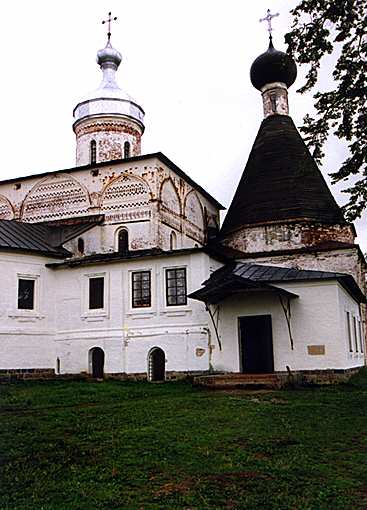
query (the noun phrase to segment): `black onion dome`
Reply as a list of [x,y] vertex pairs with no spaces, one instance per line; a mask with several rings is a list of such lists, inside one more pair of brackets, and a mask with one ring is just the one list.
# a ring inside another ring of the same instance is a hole
[[270,38],[269,47],[267,51],[256,58],[251,67],[250,74],[251,81],[254,87],[259,90],[268,83],[279,82],[285,83],[288,88],[295,82],[297,75],[297,69],[295,61],[290,56],[285,53],[275,49]]

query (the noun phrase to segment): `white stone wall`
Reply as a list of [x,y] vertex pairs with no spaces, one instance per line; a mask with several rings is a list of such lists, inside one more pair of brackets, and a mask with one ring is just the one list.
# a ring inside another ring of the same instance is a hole
[[[237,295],[229,298],[220,304],[218,327],[223,351],[219,350],[213,327],[211,327],[212,342],[216,344],[213,353],[212,363],[214,368],[221,371],[237,372],[240,368],[238,318],[242,316],[259,315],[271,315],[272,323],[274,358],[274,371],[286,371],[287,364],[293,370],[338,369],[342,369],[364,365],[363,355],[356,356],[351,359],[348,350],[345,325],[340,323],[344,320],[344,307],[348,308],[355,316],[359,318],[359,308],[356,302],[342,290],[337,282],[303,282],[282,284],[282,288],[300,296],[291,300],[291,324],[294,349],[292,350],[285,317],[278,297],[273,294],[259,293],[253,293],[241,296]],[[324,346],[325,355],[315,355],[309,354],[309,346]]]
[[[34,257],[29,255],[1,254],[0,270],[3,276],[0,297],[0,369],[29,368],[56,368],[59,357],[61,373],[91,372],[90,351],[93,347],[101,347],[105,353],[105,373],[146,373],[148,353],[152,347],[161,347],[166,355],[166,371],[205,371],[209,368],[208,319],[204,305],[191,299],[185,306],[165,306],[165,269],[172,267],[186,267],[188,293],[196,289],[199,283],[208,277],[211,263],[208,256],[202,253],[188,255],[162,257],[74,268],[66,268],[55,270],[46,268],[45,263],[55,261],[42,257]],[[150,270],[152,279],[152,305],[148,308],[133,308],[131,300],[131,273],[137,270]],[[34,275],[37,279],[37,305],[35,311],[17,311],[17,274]],[[103,310],[88,310],[88,278],[92,275],[103,275],[105,279],[105,306]]]
[[[200,252],[188,255],[160,256],[70,268],[50,269],[44,265],[55,260],[37,256],[1,252],[0,269],[2,276],[2,291],[0,295],[0,369],[55,368],[59,358],[61,373],[91,372],[90,351],[93,347],[101,347],[105,353],[105,373],[146,374],[149,350],[159,346],[166,354],[166,371],[199,372],[208,370],[210,366],[216,370],[239,371],[239,359],[238,316],[272,314],[275,371],[284,371],[287,364],[292,370],[308,370],[332,368],[349,368],[364,365],[364,354],[360,349],[349,352],[346,324],[346,310],[360,321],[359,307],[337,282],[288,283],[280,286],[300,296],[291,300],[291,319],[294,348],[292,352],[284,313],[276,296],[263,293],[231,297],[220,304],[218,326],[222,347],[220,351],[215,331],[203,303],[189,299],[186,306],[166,306],[165,269],[184,266],[187,270],[187,293],[197,289],[221,263]],[[131,285],[132,271],[150,270],[152,280],[152,302],[149,308],[132,308]],[[36,306],[34,311],[17,311],[17,277],[26,275],[36,278]],[[88,280],[89,276],[105,276],[105,305],[103,310],[88,310]],[[325,347],[325,355],[310,355],[307,347],[320,345]]]
[[[53,341],[55,332],[54,274],[45,268],[45,262],[55,262],[55,259],[49,259],[45,257],[14,253],[1,252],[0,261],[1,286],[0,299],[0,369],[33,368],[55,368],[55,345]],[[35,278],[35,310],[17,310],[18,284],[18,277]]]
[[[132,234],[131,250],[155,247],[167,249],[169,233],[173,230],[177,233],[178,247],[191,247],[204,244],[206,235],[206,226],[210,218],[218,218],[219,212],[213,204],[156,157],[134,162],[123,162],[104,166],[97,169],[80,169],[41,176],[22,179],[16,181],[0,183],[0,213],[4,219],[16,219],[29,222],[53,221],[99,214],[105,214],[105,220],[100,233],[94,241],[89,241],[89,236],[85,234],[87,244],[91,245],[89,252],[98,252],[111,251],[113,233],[118,227],[125,226]],[[99,238],[101,242],[100,247],[95,245]]]

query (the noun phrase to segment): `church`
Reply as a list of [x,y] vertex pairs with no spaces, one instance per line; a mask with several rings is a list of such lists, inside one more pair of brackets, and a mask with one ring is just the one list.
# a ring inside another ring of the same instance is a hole
[[112,45],[110,31],[106,46],[96,54],[103,78],[99,87],[75,106],[73,128],[76,139],[76,167],[0,181],[0,379],[89,376],[100,380],[105,377],[145,379],[159,381],[188,376],[292,374],[308,378],[346,377],[365,365],[366,311],[366,262],[357,243],[354,226],[346,221],[289,114],[288,89],[296,80],[297,68],[291,57],[275,49],[270,35],[269,48],[252,63],[250,81],[263,97],[263,115],[257,135],[227,215],[221,225],[219,212],[225,208],[163,153],[141,154],[141,141],[144,131],[144,109],[118,85],[116,76],[122,56]]

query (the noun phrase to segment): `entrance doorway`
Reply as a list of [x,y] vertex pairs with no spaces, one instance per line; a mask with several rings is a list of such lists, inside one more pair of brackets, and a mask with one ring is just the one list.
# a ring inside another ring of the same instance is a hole
[[105,357],[104,352],[101,348],[97,347],[96,347],[90,350],[91,359],[92,377],[98,379],[102,379],[104,375],[104,359]]
[[272,328],[271,315],[259,315],[257,316],[239,317],[240,370],[244,373],[270,373],[274,371]]
[[165,381],[165,354],[163,350],[155,346],[150,352],[148,358],[148,377],[150,381]]

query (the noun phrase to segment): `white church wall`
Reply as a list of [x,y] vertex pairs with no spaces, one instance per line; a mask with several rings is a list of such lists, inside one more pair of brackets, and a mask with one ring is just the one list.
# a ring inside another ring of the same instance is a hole
[[[233,371],[240,371],[238,317],[252,315],[271,315],[272,321],[274,360],[274,371],[285,371],[287,365],[292,370],[346,369],[347,350],[346,346],[345,328],[340,329],[340,319],[345,315],[341,311],[339,301],[339,285],[335,282],[316,282],[314,283],[287,283],[281,287],[300,296],[291,300],[291,324],[294,347],[292,351],[286,321],[283,310],[277,296],[263,293],[230,297],[220,305],[219,326],[219,332],[223,348],[221,352],[217,346],[213,352],[213,365],[216,370]],[[349,363],[347,367],[363,365],[363,360],[361,356],[353,365]],[[215,333],[211,325],[213,339],[215,339]]]
[[67,242],[63,246],[72,253],[77,256],[83,255],[78,252],[78,239],[83,239],[84,243],[84,255],[88,256],[99,253],[110,253],[118,251],[118,234],[121,229],[128,231],[129,246],[129,250],[147,249],[155,247],[153,227],[152,223],[148,221],[142,222],[127,222],[123,224],[116,224],[98,225],[77,237]]
[[[341,285],[338,285],[339,315],[339,320],[338,329],[345,346],[344,353],[344,361],[345,367],[350,368],[357,367],[365,364],[365,344],[364,340],[365,336],[363,329],[362,315],[360,306],[354,301]],[[348,330],[348,319],[350,324]],[[356,328],[354,330],[354,320]]]
[[[55,368],[56,359],[55,354],[55,347],[53,341],[55,330],[55,303],[52,298],[54,294],[54,278],[45,267],[45,263],[55,261],[55,259],[21,253],[1,252],[0,257],[1,290],[0,295],[0,369]],[[24,310],[18,309],[18,278],[35,279],[35,305],[33,310]]]
[[[145,159],[107,164],[96,168],[78,168],[0,183],[0,218],[34,222],[52,221],[101,214],[105,215],[101,243],[103,250],[110,251],[113,244],[106,225],[120,226],[125,225],[132,230],[132,249],[150,248],[154,246],[164,249],[167,243],[166,236],[159,236],[159,225],[164,223],[181,233],[181,246],[192,247],[196,244],[203,244],[205,237],[206,220],[214,218],[218,219],[219,214],[215,205],[158,158],[149,156]],[[95,251],[96,246],[92,245],[89,250]]]
[[[208,330],[208,317],[203,304],[189,299],[186,305],[166,306],[165,270],[169,268],[186,268],[188,294],[197,288],[199,284],[209,276],[209,257],[203,253],[165,257],[158,257],[120,262],[54,270],[57,291],[56,348],[63,373],[76,373],[88,371],[88,353],[92,347],[101,347],[105,352],[105,373],[146,373],[147,357],[151,347],[160,347],[165,351],[167,361],[166,371],[202,371],[209,368]],[[136,271],[151,271],[151,307],[132,308],[132,274]],[[88,310],[88,280],[89,276],[105,276],[105,306],[103,310]]]

